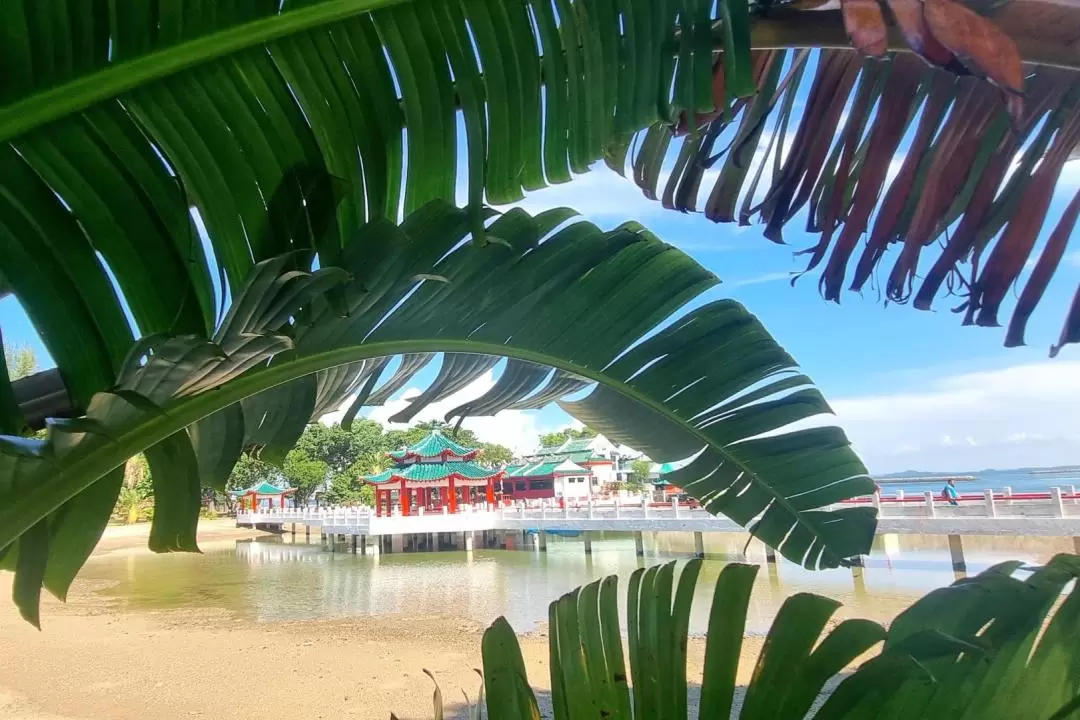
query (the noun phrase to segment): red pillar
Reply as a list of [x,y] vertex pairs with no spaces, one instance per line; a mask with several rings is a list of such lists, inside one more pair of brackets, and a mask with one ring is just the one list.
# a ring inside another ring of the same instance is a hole
[[455,482],[454,478],[450,476],[449,481],[448,495],[449,509],[450,514],[455,514],[457,511],[457,504]]
[[486,502],[494,507],[495,502],[494,489],[494,482],[492,478],[487,479],[486,494]]
[[403,478],[400,483],[400,499],[402,515],[407,516],[410,511],[409,492],[406,486],[406,482]]
[[285,507],[285,495],[283,492],[280,498],[280,508],[283,510]]

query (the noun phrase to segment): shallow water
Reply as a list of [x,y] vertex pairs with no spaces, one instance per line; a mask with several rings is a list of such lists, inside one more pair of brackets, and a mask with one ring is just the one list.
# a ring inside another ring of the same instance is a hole
[[[580,538],[549,538],[548,552],[492,550],[383,554],[378,557],[350,554],[343,545],[334,553],[289,535],[237,542],[235,546],[214,548],[202,554],[104,556],[89,562],[83,576],[115,583],[106,592],[131,609],[210,607],[226,609],[254,622],[330,619],[397,613],[415,615],[419,622],[439,622],[435,615],[450,615],[486,624],[503,614],[518,631],[530,631],[546,620],[548,603],[577,586],[609,574],[618,574],[622,586],[635,568],[690,556],[694,537],[688,533],[646,534],[646,557],[637,558],[631,534],[608,533],[593,540],[593,556],[586,556]],[[864,569],[812,572],[785,561],[766,566],[762,546],[755,542],[749,547],[747,561],[760,564],[747,626],[749,632],[765,632],[784,599],[798,592],[819,592],[843,603],[837,618],[860,617],[888,621],[928,590],[950,584],[955,578],[945,536],[879,536]],[[963,541],[969,574],[1010,558],[1040,564],[1057,552],[1072,552],[1072,539],[965,537]],[[725,563],[737,560],[746,542],[745,534],[705,534],[706,559],[697,588],[690,631],[703,634],[707,626],[711,590]]]

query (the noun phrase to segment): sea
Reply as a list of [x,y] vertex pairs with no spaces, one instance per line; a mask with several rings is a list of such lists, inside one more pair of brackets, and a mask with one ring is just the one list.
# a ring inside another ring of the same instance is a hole
[[[928,490],[935,492],[940,491],[947,477],[955,477],[957,490],[962,494],[980,493],[987,489],[1000,491],[1009,486],[1014,493],[1029,492],[1045,492],[1056,485],[1067,491],[1070,485],[1080,487],[1080,467],[1071,466],[1058,468],[1046,468],[988,469],[973,471],[948,472],[940,471],[911,471],[873,477],[881,488],[882,494],[893,495],[902,489],[905,495],[921,493]],[[939,479],[924,481],[911,481],[915,477],[922,478],[934,477]]]

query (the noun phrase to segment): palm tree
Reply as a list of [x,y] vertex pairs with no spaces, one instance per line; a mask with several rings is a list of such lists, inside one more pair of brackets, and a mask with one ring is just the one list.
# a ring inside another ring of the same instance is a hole
[[[710,273],[633,222],[606,233],[563,210],[493,216],[483,203],[506,203],[547,184],[567,181],[601,158],[618,167],[636,138],[635,178],[657,178],[672,128],[690,130],[670,177],[691,178],[671,192],[685,204],[723,123],[739,118],[743,136],[725,162],[725,198],[742,187],[746,159],[779,135],[760,129],[772,115],[782,136],[803,83],[828,106],[808,105],[787,160],[777,169],[761,210],[772,236],[809,197],[829,234],[838,218],[878,202],[851,189],[860,171],[897,153],[891,122],[911,119],[918,104],[985,110],[988,128],[960,128],[934,141],[983,139],[965,173],[1022,154],[1003,207],[988,210],[995,222],[1009,220],[1008,243],[996,245],[969,301],[985,311],[1018,254],[1043,220],[1027,197],[1052,185],[1075,129],[1069,72],[1049,70],[1026,82],[1023,111],[983,83],[954,80],[954,72],[979,72],[1015,94],[1013,45],[997,37],[989,50],[1013,61],[997,69],[964,38],[945,38],[944,70],[911,70],[904,56],[883,65],[840,50],[806,54],[785,48],[833,44],[844,18],[729,0],[717,4],[588,0],[258,2],[205,7],[197,2],[146,2],[126,13],[110,13],[102,0],[74,0],[63,4],[8,3],[0,105],[0,274],[29,313],[58,367],[55,380],[70,402],[43,442],[11,437],[0,444],[0,563],[17,568],[16,601],[34,622],[41,585],[62,596],[99,536],[120,489],[125,459],[144,451],[156,483],[152,549],[194,550],[200,485],[220,488],[243,450],[280,464],[307,422],[356,395],[352,409],[385,401],[442,352],[442,366],[432,385],[399,415],[404,420],[510,358],[492,392],[450,413],[451,417],[544,405],[593,386],[585,399],[560,404],[587,425],[662,462],[697,455],[676,480],[714,512],[724,512],[808,568],[840,565],[869,548],[875,516],[863,508],[827,513],[834,502],[872,491],[863,466],[835,427],[793,431],[787,426],[830,410],[823,398],[752,316],[734,302],[690,303],[718,281]],[[914,200],[935,194],[896,185],[881,203],[936,229],[943,219],[972,218],[972,199],[993,190],[969,178],[947,213],[924,211]],[[857,109],[828,160],[828,143],[841,101],[852,94],[859,109],[880,97],[900,110],[870,116]],[[1027,59],[1068,65],[1063,47],[1024,25],[1017,40]],[[0,420],[14,428],[24,405],[0,392]],[[911,154],[915,180],[932,179],[939,160]],[[464,151],[466,210],[456,210],[458,150]],[[943,254],[947,272],[967,250],[953,242]],[[1005,142],[1009,105],[1018,131]],[[1035,286],[1019,303],[1026,309],[1042,292]],[[924,108],[920,127],[941,122]],[[389,356],[403,358],[388,378]]]

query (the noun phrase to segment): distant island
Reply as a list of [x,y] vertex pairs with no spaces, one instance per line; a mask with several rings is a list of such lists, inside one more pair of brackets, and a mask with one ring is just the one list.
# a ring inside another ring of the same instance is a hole
[[1007,468],[1003,469],[995,468],[989,468],[978,470],[950,471],[930,470],[909,470],[872,476],[874,480],[891,484],[954,480],[958,482],[982,479],[991,479],[987,476],[999,475],[1047,477],[1070,476],[1080,475],[1080,465],[1065,465],[1059,466]]
[[977,479],[975,475],[922,475],[892,474],[891,475],[873,476],[872,480],[886,482],[889,484],[911,484],[931,482],[945,482],[951,480],[955,482],[971,482]]

